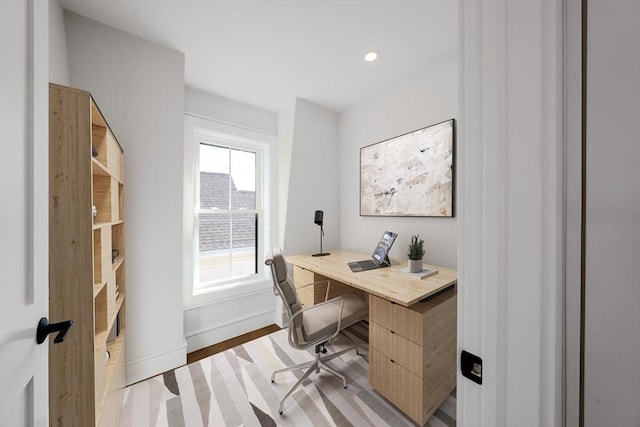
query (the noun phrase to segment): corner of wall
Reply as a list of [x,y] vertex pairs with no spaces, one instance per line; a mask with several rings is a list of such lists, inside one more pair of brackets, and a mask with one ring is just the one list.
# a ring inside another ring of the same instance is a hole
[[284,244],[286,232],[286,221],[288,201],[288,185],[290,177],[291,161],[291,152],[292,152],[295,117],[296,99],[286,108],[278,113],[278,166],[277,189],[278,199],[278,235],[277,239],[274,243],[280,246]]
[[49,0],[49,81],[63,85],[68,86],[70,85],[69,65],[68,60],[64,12],[59,0]]
[[179,346],[134,360],[127,363],[127,386],[171,370],[184,365],[187,357],[187,343],[184,339],[183,345]]
[[283,248],[288,254],[317,251],[319,242],[318,235],[319,229],[313,223],[313,214],[316,209],[325,211],[324,242],[328,249],[338,247],[340,228],[339,212],[338,157],[338,114],[323,107],[302,99],[296,99],[291,142],[290,176],[288,180],[286,214],[285,232]]

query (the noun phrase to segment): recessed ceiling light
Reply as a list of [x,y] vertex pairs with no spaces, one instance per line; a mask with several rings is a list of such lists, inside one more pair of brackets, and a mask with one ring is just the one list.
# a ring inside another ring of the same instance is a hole
[[368,52],[367,52],[364,57],[365,61],[368,62],[372,62],[377,60],[380,56],[380,52],[373,50]]

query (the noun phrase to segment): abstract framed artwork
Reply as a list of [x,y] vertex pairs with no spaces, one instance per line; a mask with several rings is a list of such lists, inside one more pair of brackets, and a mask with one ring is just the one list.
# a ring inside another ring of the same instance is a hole
[[430,217],[454,217],[454,154],[455,120],[451,119],[446,121],[364,147],[360,148],[360,216],[407,216]]

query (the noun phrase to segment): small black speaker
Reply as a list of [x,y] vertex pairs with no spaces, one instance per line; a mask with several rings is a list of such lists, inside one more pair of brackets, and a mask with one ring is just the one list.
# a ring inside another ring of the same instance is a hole
[[323,211],[319,210],[317,210],[315,211],[314,222],[315,224],[321,226],[323,225]]

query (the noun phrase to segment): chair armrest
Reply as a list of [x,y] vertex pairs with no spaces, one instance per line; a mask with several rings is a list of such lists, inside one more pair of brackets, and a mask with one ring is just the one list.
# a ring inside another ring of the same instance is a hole
[[[291,346],[295,348],[306,348],[317,345],[335,338],[339,334],[341,325],[343,309],[344,309],[344,299],[341,295],[329,301],[326,301],[304,309],[297,312],[290,318],[288,339]],[[336,300],[340,300],[340,311],[339,309],[336,325],[336,330],[328,337],[323,337],[311,342],[306,342],[303,344],[298,344],[294,342],[293,337],[295,330],[294,322],[297,317],[302,316],[306,312],[311,312],[327,304],[335,301]]]
[[312,282],[301,286],[295,287],[298,289],[306,288],[307,287],[318,284],[326,283],[327,285],[326,293],[325,294],[325,298],[324,302],[328,301],[328,297],[331,283],[330,280],[320,280],[322,281],[318,281]]

